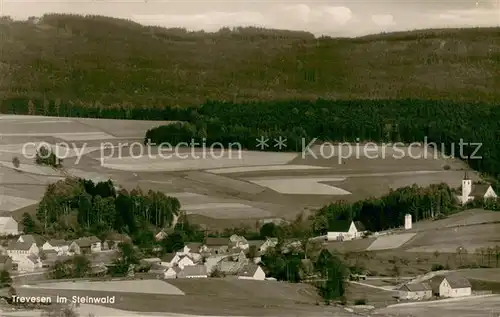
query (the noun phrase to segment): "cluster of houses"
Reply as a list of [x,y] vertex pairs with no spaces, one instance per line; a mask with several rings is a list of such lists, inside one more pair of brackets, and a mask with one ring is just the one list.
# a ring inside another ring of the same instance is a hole
[[[276,246],[278,242],[276,238],[271,238],[261,241],[248,241],[243,237],[237,235],[233,235],[228,238],[207,238],[204,243],[188,243],[180,250],[174,253],[168,254],[161,258],[144,259],[152,264],[154,269],[162,272],[164,278],[168,279],[177,278],[207,278],[211,276],[232,276],[242,279],[265,280],[266,276],[263,270],[259,265],[261,260],[260,255],[266,252],[267,249]],[[256,255],[252,259],[246,257],[251,245],[255,246]]]
[[450,298],[469,296],[472,294],[472,287],[467,278],[457,275],[449,274],[451,275],[438,275],[424,282],[412,283],[408,283],[401,286],[398,290],[398,298],[406,300],[423,300],[430,299],[434,297],[452,297]]
[[20,235],[17,239],[8,241],[6,245],[0,248],[0,269],[9,271],[28,272],[33,272],[43,268],[50,267],[58,260],[62,260],[74,255],[83,254],[98,253],[115,248],[120,242],[124,242],[124,237],[111,237],[104,242],[94,236],[84,237],[71,241],[54,239],[50,240],[45,240],[42,236],[34,234]]

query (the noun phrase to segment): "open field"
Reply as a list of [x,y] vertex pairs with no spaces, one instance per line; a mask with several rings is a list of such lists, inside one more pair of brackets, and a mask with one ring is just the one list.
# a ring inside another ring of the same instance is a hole
[[407,316],[424,317],[442,317],[461,316],[459,317],[498,316],[500,313],[500,296],[488,296],[490,297],[464,298],[448,300],[443,300],[431,302],[423,302],[404,304],[398,304],[377,311],[380,315],[399,316],[403,313]]
[[237,167],[232,167],[216,169],[211,169],[206,171],[215,174],[225,174],[240,173],[269,171],[297,170],[321,170],[326,169],[326,167],[307,165],[270,165],[266,166],[259,166]]
[[[426,185],[443,181],[453,186],[459,186],[463,172],[461,163],[448,159],[434,158],[431,151],[427,159],[395,158],[391,150],[379,150],[380,157],[374,159],[361,155],[338,161],[338,156],[327,158],[302,157],[300,153],[241,151],[241,159],[236,148],[232,153],[220,153],[215,150],[213,154],[223,154],[219,160],[208,153],[204,159],[201,149],[195,151],[193,156],[190,148],[180,148],[177,156],[161,160],[157,148],[151,148],[151,157],[146,152],[141,156],[137,146],[131,148],[130,144],[141,139],[148,128],[156,126],[165,122],[18,116],[11,115],[0,117],[8,129],[0,140],[0,160],[3,164],[0,168],[0,185],[8,196],[19,197],[4,199],[3,209],[18,218],[19,207],[28,208],[22,199],[39,200],[46,184],[59,180],[62,175],[53,169],[37,166],[20,154],[24,142],[47,142],[53,145],[72,133],[82,134],[82,140],[74,142],[75,148],[70,151],[64,161],[63,174],[92,179],[96,181],[111,179],[129,190],[139,185],[145,191],[151,189],[169,193],[190,193],[177,195],[192,221],[220,230],[229,224],[244,224],[254,227],[256,219],[277,218],[293,219],[298,212],[309,212],[335,200],[342,199],[353,201],[387,193],[390,189],[415,184]],[[83,140],[99,133],[109,135],[117,139],[95,140]],[[11,162],[13,155],[21,156],[20,172],[14,170]],[[425,154],[425,149],[414,148],[412,154]],[[76,156],[83,148],[83,157],[78,161]],[[107,149],[100,151],[101,145],[105,140]],[[443,170],[444,165],[450,165],[450,170]],[[423,243],[411,247],[424,247]],[[348,245],[340,248],[350,249]]]
[[84,290],[79,291],[33,288],[18,288],[18,295],[23,296],[65,296],[70,298],[75,295],[82,296],[116,296],[115,304],[103,305],[112,308],[140,312],[144,315],[158,312],[195,315],[232,316],[282,316],[286,317],[299,316],[311,317],[322,316],[326,313],[341,317],[354,316],[353,314],[344,311],[340,308],[316,305],[318,298],[313,287],[303,284],[291,284],[267,281],[247,281],[235,279],[176,279],[168,282],[183,292],[185,296],[158,294],[153,295],[137,293],[122,293]]
[[394,234],[377,237],[373,243],[366,249],[369,251],[383,250],[390,249],[395,249],[401,246],[406,243],[416,235],[415,233],[404,233],[402,234]]
[[20,287],[58,290],[81,291],[83,290],[119,293],[123,292],[128,293],[162,294],[165,295],[184,295],[184,293],[176,287],[163,281],[157,280],[126,280],[122,281],[102,281],[104,282],[86,281],[60,282],[42,283],[34,285],[24,285]]

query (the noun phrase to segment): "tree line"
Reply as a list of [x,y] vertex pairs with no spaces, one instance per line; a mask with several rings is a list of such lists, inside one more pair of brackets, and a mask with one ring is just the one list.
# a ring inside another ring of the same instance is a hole
[[313,231],[319,235],[323,235],[330,231],[334,231],[335,226],[337,221],[360,221],[364,225],[366,230],[374,232],[401,227],[404,222],[404,218],[406,214],[411,214],[414,222],[429,219],[433,219],[450,214],[458,209],[457,200],[453,191],[448,185],[442,183],[440,184],[433,184],[427,187],[421,187],[416,185],[404,187],[393,190],[379,198],[371,198],[352,203],[343,200],[334,202],[319,209],[313,216]]

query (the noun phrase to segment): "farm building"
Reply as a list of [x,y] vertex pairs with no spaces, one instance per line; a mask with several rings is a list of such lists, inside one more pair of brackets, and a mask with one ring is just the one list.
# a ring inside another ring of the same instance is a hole
[[161,260],[160,265],[166,267],[172,267],[178,263],[180,259],[180,256],[174,253],[169,253],[162,257]]
[[400,299],[416,300],[427,299],[432,298],[433,294],[432,287],[427,283],[407,283],[398,289]]
[[177,275],[178,278],[206,278],[208,277],[206,267],[203,265],[193,265],[189,266],[185,266]]
[[258,251],[262,253],[265,253],[268,249],[273,248],[278,244],[278,239],[276,238],[268,238],[259,246]]
[[17,261],[18,259],[23,258],[31,254],[38,255],[39,251],[39,249],[35,243],[12,241],[8,244],[7,249],[7,254],[12,257],[13,261]]
[[4,270],[6,271],[10,271],[12,268],[12,259],[10,256],[4,255],[0,255],[0,271]]
[[357,221],[351,221],[339,220],[334,222],[334,226],[331,231],[327,232],[327,241],[333,241],[340,240],[342,241],[355,239],[360,238],[364,235],[365,231],[365,227],[361,222]]
[[217,238],[208,237],[205,241],[203,248],[204,251],[210,251],[215,253],[216,254],[228,252],[229,246],[231,242],[230,239],[226,238]]
[[4,236],[7,235],[15,235],[19,234],[19,230],[18,223],[14,218],[10,217],[0,217],[0,235]]
[[125,234],[115,233],[111,233],[106,237],[105,242],[107,245],[108,250],[109,249],[118,249],[118,245],[121,243],[126,243],[131,242],[131,238],[127,235]]
[[254,264],[251,264],[247,265],[240,271],[238,275],[238,279],[242,279],[261,280],[265,280],[266,277],[265,273],[260,266]]
[[70,243],[68,241],[62,240],[58,240],[54,239],[46,242],[42,245],[42,250],[45,251],[53,250],[54,251],[58,254],[65,254],[69,251],[69,247]]
[[468,176],[467,171],[462,182],[462,194],[458,197],[462,204],[465,204],[470,201],[476,199],[481,198],[485,199],[490,198],[497,198],[497,195],[490,184],[473,184],[471,179]]
[[164,278],[167,279],[172,279],[177,278],[177,274],[181,272],[181,269],[178,267],[171,267],[166,270],[165,270],[164,274]]
[[37,248],[41,248],[46,241],[42,236],[35,234],[29,234],[27,235],[21,235],[18,239],[17,241],[23,243],[27,243],[36,244]]
[[457,297],[470,296],[472,293],[471,285],[469,281],[464,277],[456,275],[448,275],[444,276],[440,275],[435,277],[430,280],[430,284],[432,288],[433,295],[443,297]]
[[98,238],[94,236],[89,236],[91,237],[86,237],[80,238],[74,241],[70,244],[69,251],[74,253],[77,254],[84,254],[100,252],[102,251],[102,247],[101,242]]

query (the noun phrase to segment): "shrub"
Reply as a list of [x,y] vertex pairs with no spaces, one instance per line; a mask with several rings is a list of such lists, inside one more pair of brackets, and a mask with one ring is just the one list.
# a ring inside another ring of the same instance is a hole
[[443,265],[439,264],[433,264],[431,268],[432,271],[438,271],[443,270],[446,268]]
[[354,305],[366,305],[366,299],[357,299],[354,301]]

